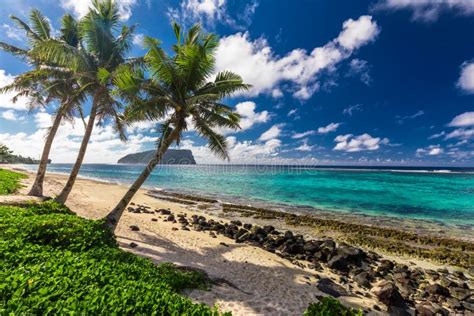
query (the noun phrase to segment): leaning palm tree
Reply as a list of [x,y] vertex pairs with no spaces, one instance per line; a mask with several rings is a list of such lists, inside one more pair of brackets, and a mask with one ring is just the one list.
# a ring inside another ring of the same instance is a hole
[[79,37],[84,44],[77,49],[58,41],[50,40],[41,43],[35,47],[35,54],[38,58],[55,64],[73,73],[75,78],[81,83],[81,88],[92,96],[92,102],[89,117],[78,155],[65,186],[55,200],[61,203],[65,203],[72,189],[81,167],[94,126],[97,122],[101,123],[109,119],[113,120],[121,139],[125,139],[121,117],[118,113],[122,106],[111,93],[112,81],[116,72],[123,65],[135,65],[141,62],[141,58],[133,58],[127,59],[125,56],[130,49],[134,27],[122,26],[118,36],[114,34],[119,26],[119,16],[117,7],[112,0],[94,0],[93,4],[88,13],[79,23]]
[[212,81],[215,62],[214,53],[218,43],[217,37],[212,34],[205,35],[201,33],[200,26],[195,24],[184,37],[179,26],[174,23],[174,29],[177,40],[177,44],[173,46],[174,56],[169,56],[160,48],[157,40],[146,37],[145,42],[149,51],[144,58],[151,78],[145,79],[143,71],[133,69],[129,67],[120,73],[115,79],[115,83],[122,98],[130,102],[125,112],[125,118],[130,122],[145,120],[165,120],[161,127],[161,135],[153,158],[116,206],[106,217],[109,227],[114,230],[127,205],[161,159],[169,147],[173,144],[179,145],[182,133],[188,130],[191,123],[199,135],[206,139],[211,152],[224,159],[229,159],[227,144],[224,137],[215,130],[221,128],[239,129],[240,116],[228,106],[220,103],[222,99],[238,91],[247,90],[250,86],[244,83],[239,75],[227,71],[218,73]]
[[[24,30],[31,46],[26,49],[20,48],[0,41],[0,49],[22,58],[35,67],[33,69],[15,77],[14,82],[0,89],[0,93],[15,92],[14,103],[18,100],[20,96],[29,97],[29,107],[30,111],[44,106],[52,101],[56,101],[60,104],[55,111],[52,125],[48,131],[34,182],[28,194],[34,196],[43,196],[43,184],[52,144],[58,129],[62,121],[72,119],[77,111],[81,114],[81,103],[84,99],[84,93],[75,93],[80,90],[78,83],[72,76],[70,72],[55,68],[54,65],[41,63],[32,56],[32,49],[36,44],[51,39],[51,26],[47,18],[37,10],[32,10],[29,19],[31,25],[14,16],[10,17],[19,27]],[[79,47],[77,24],[72,15],[66,15],[62,18],[60,34],[57,40],[73,47]]]

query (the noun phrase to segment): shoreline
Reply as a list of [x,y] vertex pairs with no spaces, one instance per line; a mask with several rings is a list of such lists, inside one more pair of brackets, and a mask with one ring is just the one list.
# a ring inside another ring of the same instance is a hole
[[[322,280],[337,288],[341,295],[339,299],[346,305],[368,311],[373,315],[384,315],[389,304],[379,302],[377,291],[388,282],[395,282],[411,305],[410,310],[416,308],[415,299],[426,303],[426,299],[413,296],[411,286],[399,285],[395,278],[398,272],[410,274],[420,270],[417,277],[409,277],[423,292],[427,281],[435,282],[431,275],[435,275],[439,278],[449,278],[468,285],[468,289],[474,287],[472,276],[465,272],[468,281],[460,280],[457,276],[459,269],[452,266],[395,254],[369,251],[370,247],[361,247],[365,258],[370,261],[361,268],[353,267],[349,272],[339,271],[339,267],[323,259],[316,261],[313,267],[301,254],[294,255],[275,248],[270,248],[259,242],[249,240],[238,243],[232,230],[241,229],[237,222],[273,227],[280,237],[286,231],[291,231],[305,243],[314,240],[335,240],[338,245],[331,248],[336,258],[338,250],[361,252],[352,246],[345,245],[333,230],[322,233],[309,226],[289,222],[280,218],[270,218],[263,216],[240,216],[238,210],[234,209],[230,213],[219,209],[219,204],[210,199],[193,197],[202,201],[192,201],[190,196],[174,196],[172,201],[151,197],[148,190],[140,189],[120,221],[116,234],[119,245],[127,251],[149,258],[155,262],[170,262],[203,270],[214,279],[223,280],[229,283],[215,285],[208,291],[192,291],[185,293],[196,301],[218,306],[223,311],[232,311],[234,315],[249,315],[300,314],[311,303],[328,294],[331,290],[322,286]],[[79,178],[67,203],[70,209],[80,216],[92,219],[101,219],[112,208],[126,190],[126,186]],[[67,176],[47,173],[45,181],[45,195],[54,196],[63,186]],[[375,271],[377,277],[370,276],[370,287],[360,285],[357,280],[364,271]],[[394,263],[393,272],[385,276],[379,275],[379,268],[388,260]],[[25,194],[33,179],[30,171],[22,170],[29,175],[19,193]],[[210,223],[214,223],[223,230],[214,229]],[[182,204],[183,200],[197,204]],[[18,166],[7,166],[12,169]]]
[[[366,225],[389,229],[403,227],[404,230],[408,230],[414,233],[423,235],[428,234],[437,237],[445,237],[474,242],[474,223],[464,223],[460,220],[448,221],[443,221],[430,218],[420,218],[406,217],[389,214],[378,214],[374,211],[369,211],[366,213],[359,211],[340,208],[336,210],[319,208],[315,206],[272,201],[265,200],[254,198],[248,198],[226,194],[220,194],[205,192],[194,190],[167,188],[159,188],[151,186],[143,185],[141,189],[152,191],[157,189],[166,192],[206,198],[216,199],[223,203],[238,204],[244,206],[250,206],[265,209],[275,210],[292,214],[313,216],[325,219]],[[131,183],[123,182],[115,180],[106,180],[91,176],[79,175],[78,178],[104,183],[128,187]],[[68,172],[55,172],[47,173],[66,176]],[[32,170],[23,168],[23,170],[30,173],[35,173]],[[399,172],[392,170],[373,170],[376,171]],[[355,172],[369,169],[354,169]],[[14,165],[22,169],[23,165]],[[347,170],[345,169],[335,169],[338,170]],[[458,172],[452,172],[454,175]]]

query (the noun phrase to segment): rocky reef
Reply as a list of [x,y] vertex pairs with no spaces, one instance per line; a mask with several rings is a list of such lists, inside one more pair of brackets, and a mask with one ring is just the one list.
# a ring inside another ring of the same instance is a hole
[[[154,214],[153,221],[161,220],[174,223],[182,230],[193,230],[209,234],[212,238],[220,234],[239,243],[246,243],[276,254],[298,266],[316,271],[329,271],[339,276],[339,283],[325,277],[320,277],[316,287],[320,291],[334,297],[347,297],[356,296],[376,299],[380,304],[374,305],[370,310],[387,312],[392,315],[449,315],[453,314],[470,315],[474,312],[474,287],[473,283],[474,271],[473,266],[466,272],[442,268],[435,270],[425,269],[415,266],[409,266],[387,259],[373,251],[367,251],[344,242],[337,241],[330,238],[306,238],[289,230],[281,231],[270,225],[261,226],[236,220],[228,222],[218,221],[199,215],[176,214],[168,209],[152,209],[148,206],[131,204],[127,210],[133,213]],[[130,230],[139,230],[139,226],[131,226]],[[173,226],[173,230],[180,229]]]

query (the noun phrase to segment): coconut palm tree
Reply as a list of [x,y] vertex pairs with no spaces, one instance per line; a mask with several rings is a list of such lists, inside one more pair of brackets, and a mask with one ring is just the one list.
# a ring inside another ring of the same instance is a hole
[[116,206],[106,217],[109,227],[114,230],[127,205],[161,159],[168,148],[173,144],[179,145],[183,132],[188,131],[191,125],[199,135],[206,139],[210,151],[224,159],[229,159],[226,140],[216,129],[221,128],[239,129],[240,116],[228,106],[220,103],[222,99],[238,91],[247,90],[250,86],[244,83],[239,75],[227,71],[219,73],[211,80],[214,73],[215,58],[214,53],[218,43],[217,37],[212,34],[204,35],[199,25],[193,26],[184,37],[179,26],[174,23],[174,30],[178,44],[173,46],[174,54],[170,57],[160,48],[157,40],[150,38],[144,40],[149,50],[144,58],[151,78],[145,79],[143,71],[137,70],[130,67],[118,75],[114,81],[122,98],[130,102],[125,112],[125,118],[130,122],[146,120],[164,120],[154,157],[142,172]]
[[125,139],[121,117],[119,111],[122,107],[121,103],[114,98],[111,87],[115,73],[123,65],[135,65],[141,62],[142,58],[126,58],[126,54],[130,50],[134,27],[122,26],[117,36],[115,34],[119,26],[119,16],[117,7],[112,0],[94,0],[89,12],[79,23],[79,36],[82,43],[78,49],[55,40],[48,40],[35,46],[35,56],[41,60],[50,62],[74,73],[75,78],[81,83],[81,87],[91,95],[92,103],[89,117],[76,161],[72,168],[71,173],[65,186],[55,200],[61,203],[65,203],[72,189],[82,164],[93,129],[96,122],[100,123],[112,119],[121,138]]
[[[81,103],[84,99],[84,93],[76,93],[80,91],[78,83],[72,76],[71,72],[55,68],[52,64],[41,63],[32,56],[31,51],[36,44],[51,39],[51,26],[47,18],[37,10],[32,10],[29,17],[30,25],[15,16],[9,17],[25,32],[31,47],[24,49],[6,43],[0,42],[0,49],[24,59],[35,68],[15,77],[14,82],[0,89],[0,93],[15,92],[14,103],[21,95],[30,98],[29,106],[31,110],[44,106],[54,100],[60,103],[54,114],[53,124],[48,131],[33,186],[29,192],[31,196],[43,196],[43,184],[50,152],[55,135],[60,125],[63,120],[71,120],[77,112],[81,113]],[[66,15],[62,18],[60,34],[57,40],[73,47],[79,47],[77,23],[71,15]]]

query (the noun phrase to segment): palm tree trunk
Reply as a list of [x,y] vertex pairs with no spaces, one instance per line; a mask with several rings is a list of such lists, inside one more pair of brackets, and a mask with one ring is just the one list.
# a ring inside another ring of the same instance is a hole
[[108,226],[112,231],[114,231],[125,209],[132,199],[138,190],[146,180],[153,170],[156,165],[160,162],[164,154],[173,141],[179,133],[179,132],[176,128],[165,140],[162,144],[157,150],[153,159],[150,160],[145,168],[116,206],[105,218]]
[[55,118],[47,136],[38,168],[35,180],[32,187],[27,195],[34,196],[43,196],[43,184],[47,167],[48,160],[53,141],[60,125],[62,119],[62,115],[58,113]]
[[87,148],[92,132],[93,128],[95,124],[95,120],[97,113],[98,104],[97,103],[97,98],[94,98],[89,118],[79,151],[76,161],[72,169],[71,173],[65,186],[59,195],[54,200],[58,202],[64,204],[66,201],[72,189],[81,167]]

